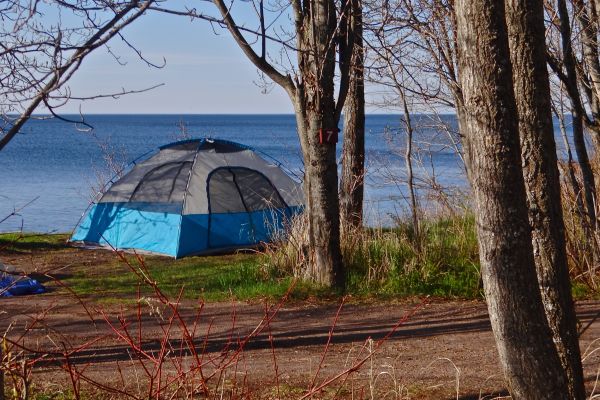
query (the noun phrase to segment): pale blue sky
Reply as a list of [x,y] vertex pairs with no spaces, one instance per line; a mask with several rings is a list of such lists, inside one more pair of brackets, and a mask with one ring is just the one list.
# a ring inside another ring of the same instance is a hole
[[126,30],[126,36],[151,61],[161,65],[164,56],[168,64],[162,69],[149,68],[130,50],[124,47],[119,37],[112,40],[111,46],[127,65],[121,66],[103,49],[99,49],[88,57],[78,72],[70,82],[70,87],[74,96],[82,96],[118,92],[122,89],[137,90],[163,83],[163,86],[146,93],[126,95],[118,99],[104,99],[82,102],[73,102],[61,108],[62,113],[78,112],[80,103],[82,113],[168,113],[172,114],[203,113],[293,113],[291,103],[283,90],[275,86],[269,94],[262,94],[260,89],[254,82],[259,78],[256,69],[244,56],[227,31],[222,30],[218,36],[206,21],[192,21],[188,18],[150,13],[141,18]]

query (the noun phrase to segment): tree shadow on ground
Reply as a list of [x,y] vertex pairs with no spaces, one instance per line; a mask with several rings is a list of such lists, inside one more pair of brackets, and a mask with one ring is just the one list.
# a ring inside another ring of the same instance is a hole
[[36,252],[66,250],[72,248],[66,243],[67,235],[47,235],[49,234],[32,235],[26,234],[28,235],[19,236],[12,238],[0,238],[0,253],[11,255]]
[[[298,310],[294,312],[286,312],[282,320],[273,320],[263,332],[244,342],[243,338],[250,334],[256,325],[248,324],[244,327],[224,328],[219,332],[198,335],[192,346],[178,338],[169,340],[170,354],[175,357],[182,357],[191,355],[196,351],[204,353],[219,353],[223,355],[240,351],[261,350],[274,348],[281,349],[315,346],[323,348],[328,342],[330,328],[326,323],[315,327],[305,325],[306,310]],[[404,338],[427,337],[439,335],[486,331],[490,330],[490,324],[486,312],[468,317],[439,317],[429,316],[425,319],[409,320],[392,333],[396,324],[394,319],[390,317],[390,322],[374,321],[367,318],[362,324],[351,321],[339,321],[333,332],[331,343],[335,345],[365,343],[368,339],[379,340],[389,335],[388,341],[398,341]],[[69,354],[69,362],[73,364],[82,364],[131,360],[132,353],[137,353],[128,344],[95,348],[87,348]],[[153,339],[142,341],[140,352],[150,353],[161,349],[163,345],[161,336]],[[42,363],[47,366],[60,364],[64,361],[62,353],[44,352],[47,356]],[[80,332],[86,322],[73,322],[66,324],[64,320],[60,328]],[[141,325],[152,323],[151,318],[142,316]],[[31,357],[39,356],[43,352],[34,352]],[[115,318],[112,322],[119,327],[119,321]],[[260,318],[254,322],[259,324]]]
[[[204,354],[217,353],[217,358],[226,357],[238,351],[244,351],[311,347],[315,346],[323,348],[329,340],[329,327],[325,324],[315,327],[304,326],[301,314],[305,314],[307,310],[297,310],[284,316],[284,321],[271,321],[270,328],[246,341],[242,339],[250,333],[255,325],[250,324],[244,327],[222,328],[220,332],[198,335],[191,345],[180,339],[169,339],[170,356],[175,357],[190,356],[196,352]],[[407,338],[425,338],[440,335],[451,335],[492,330],[487,313],[483,310],[467,316],[442,316],[426,315],[417,319],[407,321],[390,335],[396,323],[390,318],[390,323],[375,323],[367,317],[364,324],[338,322],[330,342],[336,345],[365,343],[368,339],[379,340],[387,336],[389,341],[400,341]],[[144,358],[143,352],[147,354],[160,351],[163,345],[161,336],[153,339],[142,340],[141,347],[137,350],[126,344],[80,349],[69,354],[69,362],[73,365],[128,361],[138,356]],[[31,359],[42,356],[45,358],[37,362],[37,366],[47,367],[61,365],[64,361],[64,354],[60,352],[44,351],[31,351],[27,357]],[[61,321],[60,330],[79,332],[90,324],[90,320],[86,321]],[[577,314],[583,322],[589,321],[598,315],[599,309],[595,307]],[[480,398],[478,393],[461,397],[464,400]],[[142,317],[141,325],[152,323],[151,317]],[[109,331],[102,333],[98,332],[99,336],[115,335]],[[113,316],[115,326],[119,326],[117,318]],[[101,320],[98,324],[107,324]],[[283,322],[282,327],[277,322]],[[60,328],[56,326],[51,329]]]

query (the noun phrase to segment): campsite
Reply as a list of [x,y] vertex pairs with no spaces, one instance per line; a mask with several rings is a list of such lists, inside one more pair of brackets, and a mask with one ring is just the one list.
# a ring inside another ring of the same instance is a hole
[[600,394],[600,0],[3,0],[0,9],[0,400],[384,399],[403,400],[444,399],[595,400]]

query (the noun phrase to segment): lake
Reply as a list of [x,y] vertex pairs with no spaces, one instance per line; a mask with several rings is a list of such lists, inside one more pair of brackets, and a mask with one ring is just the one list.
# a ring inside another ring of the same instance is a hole
[[[82,127],[55,119],[37,119],[29,121],[18,136],[0,152],[0,220],[27,204],[20,212],[0,224],[0,232],[20,230],[40,232],[70,232],[90,203],[100,186],[112,176],[110,162],[125,163],[161,145],[186,137],[210,137],[226,139],[246,144],[277,159],[298,176],[302,175],[302,160],[293,115],[90,115],[84,120],[95,128],[91,131],[82,131]],[[365,202],[368,224],[373,225],[391,225],[396,218],[405,215],[407,206],[403,149],[405,136],[399,115],[368,115],[366,125],[366,158],[367,170]],[[446,134],[440,131],[430,116],[417,116],[417,140],[420,151],[416,164],[419,186],[425,187],[434,183],[451,189],[466,188],[463,166]],[[456,127],[454,116],[441,116],[450,127]],[[420,194],[423,202],[428,201],[423,188]],[[338,154],[342,147],[340,138]]]

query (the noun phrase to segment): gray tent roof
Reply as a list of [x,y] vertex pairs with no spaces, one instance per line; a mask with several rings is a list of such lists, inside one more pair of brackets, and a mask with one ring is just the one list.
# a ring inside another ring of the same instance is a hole
[[[269,205],[275,208],[299,206],[303,204],[302,186],[289,177],[280,167],[278,163],[267,161],[251,148],[233,142],[210,139],[194,139],[174,143],[161,147],[157,153],[136,165],[125,175],[110,187],[102,197],[99,202],[126,202],[162,204],[166,207],[179,209],[184,214],[207,214],[210,206],[213,212],[232,212],[262,209]],[[244,204],[244,209],[240,209],[240,195]],[[234,188],[239,195],[230,195]]]

